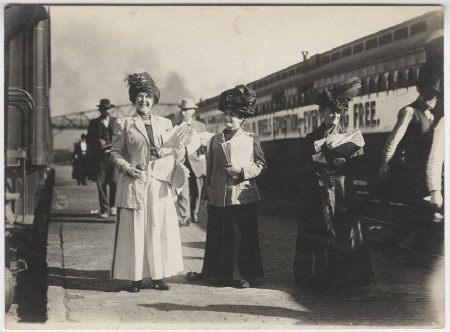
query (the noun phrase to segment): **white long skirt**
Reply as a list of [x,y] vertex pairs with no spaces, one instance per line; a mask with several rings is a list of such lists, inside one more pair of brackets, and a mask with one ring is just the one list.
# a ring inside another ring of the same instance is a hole
[[183,262],[181,244],[176,208],[172,188],[168,183],[157,180],[149,176],[144,197],[146,203],[143,210],[138,210],[122,208],[118,211],[111,276],[116,279],[121,279],[137,281],[146,278],[156,280],[175,275],[183,271]]

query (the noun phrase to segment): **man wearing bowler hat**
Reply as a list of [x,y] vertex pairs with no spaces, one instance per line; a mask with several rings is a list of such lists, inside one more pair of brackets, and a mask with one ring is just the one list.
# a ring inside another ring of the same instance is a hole
[[[202,189],[206,172],[206,146],[201,145],[198,150],[190,154],[186,151],[185,153],[184,164],[190,171],[189,181],[185,181],[182,191],[178,198],[178,202],[179,226],[189,226],[191,221],[197,224],[198,220],[198,213],[200,205]],[[197,107],[193,100],[188,98],[184,98],[178,107],[180,108],[181,120],[178,124],[185,122],[191,127],[195,134],[206,132],[206,128],[204,124],[193,119],[193,116]]]
[[[88,146],[91,151],[91,166],[95,168],[95,173],[97,177],[97,184],[99,197],[100,213],[100,217],[107,218],[110,214],[115,216],[117,212],[114,202],[115,198],[118,175],[118,170],[113,161],[110,154],[111,146],[111,142],[113,134],[113,125],[116,119],[110,116],[108,112],[110,108],[116,106],[111,104],[109,99],[101,99],[98,107],[101,115],[97,118],[90,120],[88,128],[87,139]],[[107,190],[109,185],[109,195]]]

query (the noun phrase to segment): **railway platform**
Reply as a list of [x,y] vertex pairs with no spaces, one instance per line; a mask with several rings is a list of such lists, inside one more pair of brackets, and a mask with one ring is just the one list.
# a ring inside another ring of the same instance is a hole
[[[330,293],[311,293],[295,284],[292,277],[292,264],[295,246],[297,226],[297,216],[295,206],[283,200],[266,198],[260,205],[260,236],[265,274],[264,282],[256,288],[238,289],[188,281],[184,274],[191,271],[201,271],[205,237],[205,210],[200,214],[200,223],[180,228],[185,269],[183,274],[169,279],[171,290],[166,292],[143,288],[140,293],[129,293],[123,290],[129,283],[109,278],[114,230],[114,219],[99,219],[92,211],[97,209],[97,196],[95,184],[91,182],[86,186],[76,186],[70,175],[71,167],[61,166],[56,169],[56,191],[48,237],[47,260],[48,285],[47,296],[47,321],[41,327],[47,329],[73,329],[77,328],[128,329],[135,328],[144,329],[267,328],[276,329],[287,328],[350,327],[361,326],[368,327],[433,328],[442,327],[444,323],[444,298],[443,257],[438,257],[429,265],[410,266],[403,263],[402,257],[387,257],[375,245],[371,250],[375,275],[368,289],[355,291],[343,290]],[[17,313],[13,312],[7,315],[6,324],[8,329],[27,328],[26,324],[21,323]]]

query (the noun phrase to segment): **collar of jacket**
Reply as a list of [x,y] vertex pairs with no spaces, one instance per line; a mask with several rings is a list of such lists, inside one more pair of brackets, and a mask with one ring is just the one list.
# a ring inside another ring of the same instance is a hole
[[[225,136],[223,132],[223,131],[218,135],[217,139],[217,143],[220,144],[224,143],[225,141]],[[232,140],[236,138],[244,133],[244,130],[242,128],[238,128],[238,129],[234,135],[230,140]]]
[[[137,112],[132,117],[134,123],[137,128],[146,139],[147,143],[151,143],[150,142],[145,125],[142,119]],[[156,129],[158,125],[159,117],[156,116],[152,114],[151,117],[152,126],[155,134]]]

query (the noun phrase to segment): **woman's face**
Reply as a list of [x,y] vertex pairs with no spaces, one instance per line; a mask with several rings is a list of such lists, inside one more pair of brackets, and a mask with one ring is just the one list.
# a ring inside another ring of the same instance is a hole
[[323,107],[321,105],[320,110],[321,114],[322,113],[323,120],[326,126],[328,127],[339,124],[340,119],[341,115],[340,113],[330,107],[327,106]]
[[141,113],[146,114],[150,113],[151,108],[153,105],[154,99],[153,101],[153,96],[145,92],[141,92],[137,94],[136,99],[136,106],[137,110]]
[[419,98],[424,104],[426,108],[426,109],[431,110],[429,109],[434,109],[437,103],[438,97],[438,93],[428,88],[423,88],[419,90],[420,94]]
[[230,110],[226,110],[225,112],[224,110],[224,124],[227,129],[238,129],[244,120],[241,115],[237,112],[235,112]]

